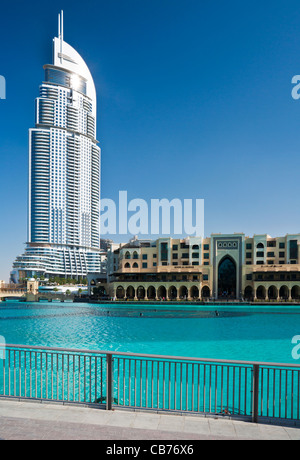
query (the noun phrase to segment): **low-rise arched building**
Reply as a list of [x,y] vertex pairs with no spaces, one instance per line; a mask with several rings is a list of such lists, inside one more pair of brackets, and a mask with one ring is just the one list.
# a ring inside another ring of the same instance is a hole
[[210,300],[289,301],[300,301],[300,234],[274,238],[267,235],[255,235],[250,238],[241,233],[232,234],[212,234],[209,238],[189,237],[184,239],[162,238],[155,240],[139,240],[135,238],[125,244],[112,243],[107,254],[107,289],[109,297],[121,300],[202,300]]

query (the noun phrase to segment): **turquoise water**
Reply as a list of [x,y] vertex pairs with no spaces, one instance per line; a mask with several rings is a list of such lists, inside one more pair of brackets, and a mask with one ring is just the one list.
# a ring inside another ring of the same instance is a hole
[[62,303],[36,303],[9,302],[0,304],[0,335],[5,338],[6,343],[24,345],[47,346],[93,350],[108,350],[128,352],[219,359],[258,361],[298,364],[291,355],[294,345],[290,342],[295,335],[300,335],[300,307],[284,307],[268,308],[259,307],[251,308],[247,306],[239,308],[230,305],[209,307],[205,306],[186,313],[190,307],[177,307],[176,314],[170,311],[170,305],[152,306],[151,312],[140,305],[138,312],[131,305],[121,306]]

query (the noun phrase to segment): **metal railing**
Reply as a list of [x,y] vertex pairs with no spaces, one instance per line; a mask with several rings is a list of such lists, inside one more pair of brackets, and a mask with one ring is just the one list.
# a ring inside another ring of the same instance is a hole
[[300,410],[300,365],[200,359],[179,357],[93,351],[11,345],[6,345],[2,351],[3,364],[0,370],[0,397],[24,399],[34,399],[67,403],[101,405],[108,410],[115,408],[126,408],[201,414],[209,414],[250,418],[256,423],[260,417],[295,420],[299,420]]

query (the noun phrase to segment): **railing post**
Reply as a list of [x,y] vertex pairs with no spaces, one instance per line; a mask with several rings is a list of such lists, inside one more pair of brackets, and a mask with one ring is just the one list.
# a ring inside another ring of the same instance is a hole
[[253,368],[253,398],[252,417],[252,422],[257,424],[258,420],[258,413],[259,393],[259,365],[254,363]]
[[106,410],[112,410],[112,398],[113,390],[112,392],[113,386],[113,365],[112,354],[106,354],[106,405]]

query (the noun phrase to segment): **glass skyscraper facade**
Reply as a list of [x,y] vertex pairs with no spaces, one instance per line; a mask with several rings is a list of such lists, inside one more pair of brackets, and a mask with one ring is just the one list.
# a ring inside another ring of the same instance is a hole
[[86,64],[78,52],[63,40],[63,20],[59,16],[59,34],[53,41],[53,63],[44,66],[45,74],[35,106],[35,127],[29,130],[29,201],[28,224],[28,242],[24,254],[17,257],[11,273],[11,280],[17,282],[23,277],[61,275],[67,277],[84,276],[89,272],[100,271],[100,158],[101,152],[96,139],[96,91],[92,76]]

